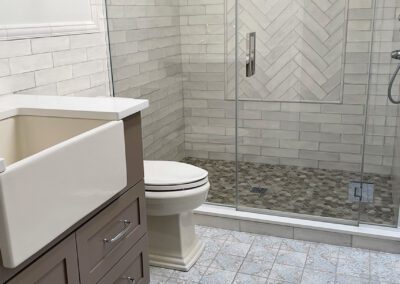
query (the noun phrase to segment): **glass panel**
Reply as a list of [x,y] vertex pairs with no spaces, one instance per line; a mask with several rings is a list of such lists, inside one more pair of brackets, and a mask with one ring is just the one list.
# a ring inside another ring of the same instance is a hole
[[[114,95],[118,97],[141,98],[150,100],[150,107],[142,113],[144,159],[169,160],[180,160],[184,158],[184,126],[182,61],[181,57],[179,20],[180,22],[179,5],[173,1],[162,1],[158,3],[151,1],[136,1],[130,0],[122,1],[107,0],[107,14],[114,91]],[[93,51],[95,57],[97,51]]]
[[227,206],[234,206],[236,201],[235,180],[236,176],[235,163],[235,126],[236,120],[234,100],[226,99],[225,93],[235,91],[234,86],[228,85],[228,80],[234,84],[235,73],[233,68],[228,74],[229,66],[234,66],[234,53],[227,55],[226,46],[233,40],[227,37],[233,35],[227,33],[227,22],[235,18],[225,18],[225,11],[229,11],[230,2],[225,5],[225,0],[215,0],[211,1],[180,1],[181,22],[180,20],[183,70],[183,88],[185,115],[185,161],[205,169],[209,172],[209,176],[211,187],[208,194],[207,202]]
[[[388,82],[400,61],[391,58],[391,51],[400,48],[400,26],[397,19],[399,7],[396,2],[388,1],[376,1],[371,63],[370,85],[368,103],[368,117],[367,122],[363,181],[363,198],[361,205],[360,222],[364,223],[391,226],[397,226],[397,218],[399,211],[399,178],[400,174],[399,167],[400,162],[398,120],[398,105],[391,103],[388,99]],[[392,92],[395,99],[399,99],[399,78],[394,81]]]
[[[359,202],[363,148],[365,109],[368,86],[369,61],[373,8],[371,3],[354,3],[349,7],[346,0],[321,1],[263,0],[238,0],[238,151],[238,209],[283,215],[307,217],[312,219],[325,220],[357,224],[359,217]],[[256,32],[256,68],[254,77],[246,77],[246,59],[251,59],[246,38],[250,32]]]
[[208,197],[208,202],[234,206],[235,199],[235,101],[225,99],[225,13],[223,0],[206,1],[201,3],[194,1],[138,1],[134,0],[120,1],[108,0],[108,18],[112,67],[113,71],[114,92],[115,96],[150,99],[150,108],[143,112],[143,138],[145,159],[176,160],[196,165],[209,171],[211,187]]

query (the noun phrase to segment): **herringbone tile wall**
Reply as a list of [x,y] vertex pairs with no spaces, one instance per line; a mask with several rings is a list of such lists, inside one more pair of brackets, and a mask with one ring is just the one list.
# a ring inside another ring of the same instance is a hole
[[[257,35],[257,71],[255,76],[240,81],[240,87],[239,98],[246,100],[269,101],[284,101],[293,102],[297,101],[318,102],[341,102],[342,91],[344,44],[345,40],[347,4],[345,0],[326,1],[298,0],[239,0],[239,54],[241,59],[245,58],[246,48],[246,32],[255,31]],[[240,74],[244,74],[245,62],[240,60]]]

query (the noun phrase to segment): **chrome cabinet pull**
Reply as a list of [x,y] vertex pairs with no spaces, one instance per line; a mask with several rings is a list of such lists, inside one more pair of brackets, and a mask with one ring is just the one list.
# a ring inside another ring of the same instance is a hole
[[246,61],[246,77],[250,77],[254,75],[256,70],[256,32],[251,32],[246,35],[247,50]]
[[126,234],[129,230],[131,226],[131,221],[127,220],[122,220],[120,221],[124,223],[124,229],[114,237],[110,239],[106,238],[102,240],[104,241],[102,242],[111,244],[116,242],[126,235]]
[[134,278],[129,276],[127,277],[122,277],[121,279],[128,280],[131,282],[129,283],[135,284],[136,282]]

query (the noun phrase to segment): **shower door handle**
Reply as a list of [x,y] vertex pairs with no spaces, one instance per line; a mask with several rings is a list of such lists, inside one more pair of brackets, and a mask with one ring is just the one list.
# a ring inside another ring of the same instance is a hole
[[246,55],[246,77],[250,77],[254,75],[255,74],[256,66],[256,34],[255,32],[251,32],[246,35],[247,54]]

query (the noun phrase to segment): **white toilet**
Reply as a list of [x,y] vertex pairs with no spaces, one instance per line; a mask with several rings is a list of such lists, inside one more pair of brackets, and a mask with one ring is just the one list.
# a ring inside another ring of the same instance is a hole
[[197,260],[203,250],[204,246],[200,240],[196,237],[193,219],[193,210],[201,205],[205,202],[210,186],[208,179],[208,172],[200,168],[188,164],[171,161],[144,161],[146,195],[147,215],[149,234],[149,241],[150,253],[149,257],[151,265],[179,270],[188,271]]

